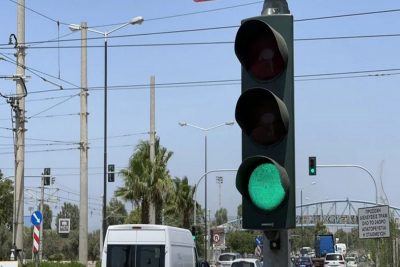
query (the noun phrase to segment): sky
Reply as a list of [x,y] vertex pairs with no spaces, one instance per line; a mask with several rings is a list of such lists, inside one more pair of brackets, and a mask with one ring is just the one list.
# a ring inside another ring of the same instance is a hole
[[[26,137],[25,176],[40,175],[47,166],[57,181],[45,194],[52,193],[61,200],[50,203],[55,216],[64,201],[79,205],[79,151],[76,144],[80,137],[80,101],[78,97],[80,81],[80,32],[71,33],[67,25],[87,22],[88,27],[100,31],[109,31],[137,16],[142,16],[145,20],[142,25],[127,26],[111,34],[108,40],[108,164],[115,164],[117,171],[126,166],[136,144],[140,139],[148,141],[150,124],[150,77],[154,74],[156,83],[156,132],[163,146],[174,153],[168,165],[173,177],[188,177],[191,184],[196,184],[204,172],[204,132],[195,128],[178,126],[180,121],[206,128],[234,120],[234,111],[240,92],[240,64],[234,53],[233,44],[238,27],[200,31],[199,29],[240,25],[242,19],[260,15],[263,1],[223,0],[197,3],[191,0],[151,1],[129,0],[101,1],[26,1],[26,29],[26,42],[46,41],[62,37],[60,42],[32,44],[26,51],[26,66],[36,73],[26,72],[31,77],[27,84],[26,108],[28,117]],[[308,156],[317,156],[317,164],[356,164],[367,168],[375,178],[381,195],[380,177],[390,205],[400,206],[398,170],[400,119],[395,114],[399,112],[400,93],[397,89],[400,81],[399,70],[382,72],[386,69],[398,69],[398,37],[390,37],[314,40],[301,40],[308,38],[397,34],[400,21],[400,12],[394,12],[315,20],[303,19],[396,9],[400,7],[395,1],[355,0],[319,1],[287,1],[295,21],[295,76],[296,187],[304,187],[316,181],[316,184],[303,189],[303,202],[325,199],[352,199],[375,201],[374,183],[365,171],[353,168],[317,168],[317,176],[308,176]],[[100,224],[100,196],[103,191],[103,167],[104,71],[104,38],[99,34],[88,32],[89,44],[88,59],[88,87],[99,87],[89,92],[88,102],[89,170],[89,230],[99,229]],[[208,169],[237,169],[241,162],[241,129],[236,124],[208,131]],[[8,61],[0,61],[0,75],[14,75],[17,67],[9,61],[14,59],[15,50],[12,45],[7,45],[10,34],[17,34],[17,5],[14,0],[1,0],[0,56]],[[227,208],[229,218],[235,217],[241,198],[235,187],[235,172],[212,173],[208,177],[208,207],[213,217],[218,208],[219,192],[216,176],[222,176],[222,207]],[[13,176],[12,132],[7,128],[11,128],[10,108],[5,99],[0,100],[0,167],[5,176]],[[30,215],[29,208],[37,205],[28,197],[37,194],[40,179],[27,177],[25,181],[26,193],[25,215]],[[15,82],[0,78],[0,93],[5,94],[15,93]],[[117,187],[122,185],[121,177],[116,176],[116,183],[108,183],[108,201]],[[204,207],[204,182],[198,186],[198,201]],[[220,81],[237,80],[236,82],[194,84],[189,82]],[[305,75],[346,73],[361,72],[346,75],[310,76]],[[53,84],[43,81],[41,77],[64,87],[63,91]],[[300,203],[300,190],[296,191],[296,200]],[[182,30],[181,33],[154,34]],[[184,44],[210,42],[215,44]],[[175,83],[167,86],[160,84]]]

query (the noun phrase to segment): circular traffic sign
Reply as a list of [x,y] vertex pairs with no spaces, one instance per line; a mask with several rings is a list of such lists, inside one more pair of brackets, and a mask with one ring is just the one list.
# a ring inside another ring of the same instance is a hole
[[219,234],[214,234],[213,236],[213,240],[216,244],[217,243],[220,241],[220,237]]

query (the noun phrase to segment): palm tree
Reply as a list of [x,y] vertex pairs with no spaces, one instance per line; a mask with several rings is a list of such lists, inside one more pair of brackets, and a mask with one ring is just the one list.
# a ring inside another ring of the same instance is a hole
[[166,214],[178,216],[181,215],[182,223],[182,227],[188,229],[190,228],[190,220],[193,215],[193,211],[194,207],[193,198],[196,188],[196,186],[192,186],[188,184],[188,179],[185,175],[182,180],[176,176],[173,180],[173,191],[169,196],[169,206],[166,211]]
[[133,202],[137,206],[141,205],[142,209],[141,218],[141,223],[145,224],[149,224],[149,189],[150,177],[148,167],[149,169],[149,165],[146,161],[142,161],[135,153],[130,158],[128,167],[126,169],[122,169],[119,173],[123,178],[124,182],[124,187],[118,187],[115,193],[115,197],[122,197],[125,201],[129,201]]
[[[155,159],[153,163],[150,160],[150,145],[149,141],[140,140],[135,148],[135,152],[130,159],[128,168],[120,171],[120,173],[123,177],[125,184],[124,188],[118,188],[116,192],[116,196],[120,196],[127,200],[133,201],[137,206],[141,204],[142,208],[142,223],[149,223],[149,208],[150,202],[155,203],[156,211],[156,224],[161,224],[162,220],[162,212],[164,200],[172,185],[167,164],[173,153],[160,145],[160,138],[156,136],[155,145]],[[152,171],[154,171],[154,177],[152,180]]]

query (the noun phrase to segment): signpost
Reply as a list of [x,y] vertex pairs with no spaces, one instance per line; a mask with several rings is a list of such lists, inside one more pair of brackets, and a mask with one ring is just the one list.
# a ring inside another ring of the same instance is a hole
[[389,216],[389,206],[377,206],[365,208],[358,208],[359,230],[359,238],[362,239],[381,238],[385,238],[390,237]]

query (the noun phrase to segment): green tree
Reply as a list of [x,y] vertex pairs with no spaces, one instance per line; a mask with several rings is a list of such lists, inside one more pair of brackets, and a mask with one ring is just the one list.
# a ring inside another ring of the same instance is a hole
[[0,225],[3,225],[10,229],[12,228],[12,222],[14,194],[14,190],[13,181],[12,181],[8,179],[3,179],[3,175],[0,169]]
[[128,224],[140,224],[141,220],[141,207],[137,207],[137,208],[131,211],[128,217],[125,218],[125,223]]
[[[121,197],[126,201],[134,202],[138,206],[142,206],[141,223],[149,223],[149,207],[151,202],[156,203],[156,223],[161,225],[163,204],[165,198],[172,184],[167,167],[167,164],[173,153],[161,146],[159,137],[157,137],[155,144],[155,162],[150,162],[150,146],[149,141],[140,140],[138,144],[135,148],[135,151],[129,160],[128,167],[120,171],[120,173],[124,181],[124,186],[117,188],[114,196]],[[154,170],[154,179],[152,179],[152,173]]]
[[232,251],[242,254],[247,253],[254,253],[255,247],[255,239],[253,235],[251,233],[243,231],[235,231],[227,233],[226,242]]
[[197,186],[190,186],[188,179],[185,175],[182,179],[175,177],[173,180],[173,188],[168,198],[168,205],[165,214],[173,217],[182,219],[182,223],[181,227],[188,229],[190,228],[191,223],[193,215],[194,208],[194,204],[193,197]]
[[315,226],[314,230],[314,234],[316,235],[323,234],[327,234],[328,232],[325,225],[322,223],[324,222],[318,221]]
[[215,214],[215,221],[216,225],[221,225],[227,223],[228,219],[227,214],[227,210],[226,208],[222,208],[218,210],[217,210]]
[[98,230],[88,234],[88,259],[92,261],[95,261],[99,259],[100,253],[100,231]]
[[61,206],[61,211],[57,214],[56,221],[56,229],[58,229],[59,218],[60,219],[70,219],[70,230],[78,230],[79,228],[79,208],[77,205],[66,202],[65,201],[62,207]]
[[44,239],[45,241],[43,242],[44,246],[43,251],[43,255],[47,257],[48,258],[56,255],[62,253],[62,248],[64,241],[66,241],[69,239],[64,239],[58,234],[56,230],[45,230],[44,233]]
[[237,217],[238,219],[242,218],[242,204],[240,204],[237,208]]
[[124,203],[116,199],[112,199],[107,207],[107,222],[108,226],[110,225],[114,225],[123,224],[128,214],[125,207]]
[[10,250],[12,243],[12,231],[8,231],[10,230],[4,225],[0,225],[0,261],[8,261],[10,256]]
[[65,261],[66,260],[74,261],[78,259],[79,249],[79,232],[76,230],[72,230],[69,235],[67,239],[63,239],[63,244],[61,249],[62,253],[65,257]]
[[[43,204],[43,213],[42,211],[43,217],[43,228],[46,229],[51,229],[53,217],[53,213],[49,205],[45,204]],[[40,205],[39,205],[37,210],[40,210]]]

